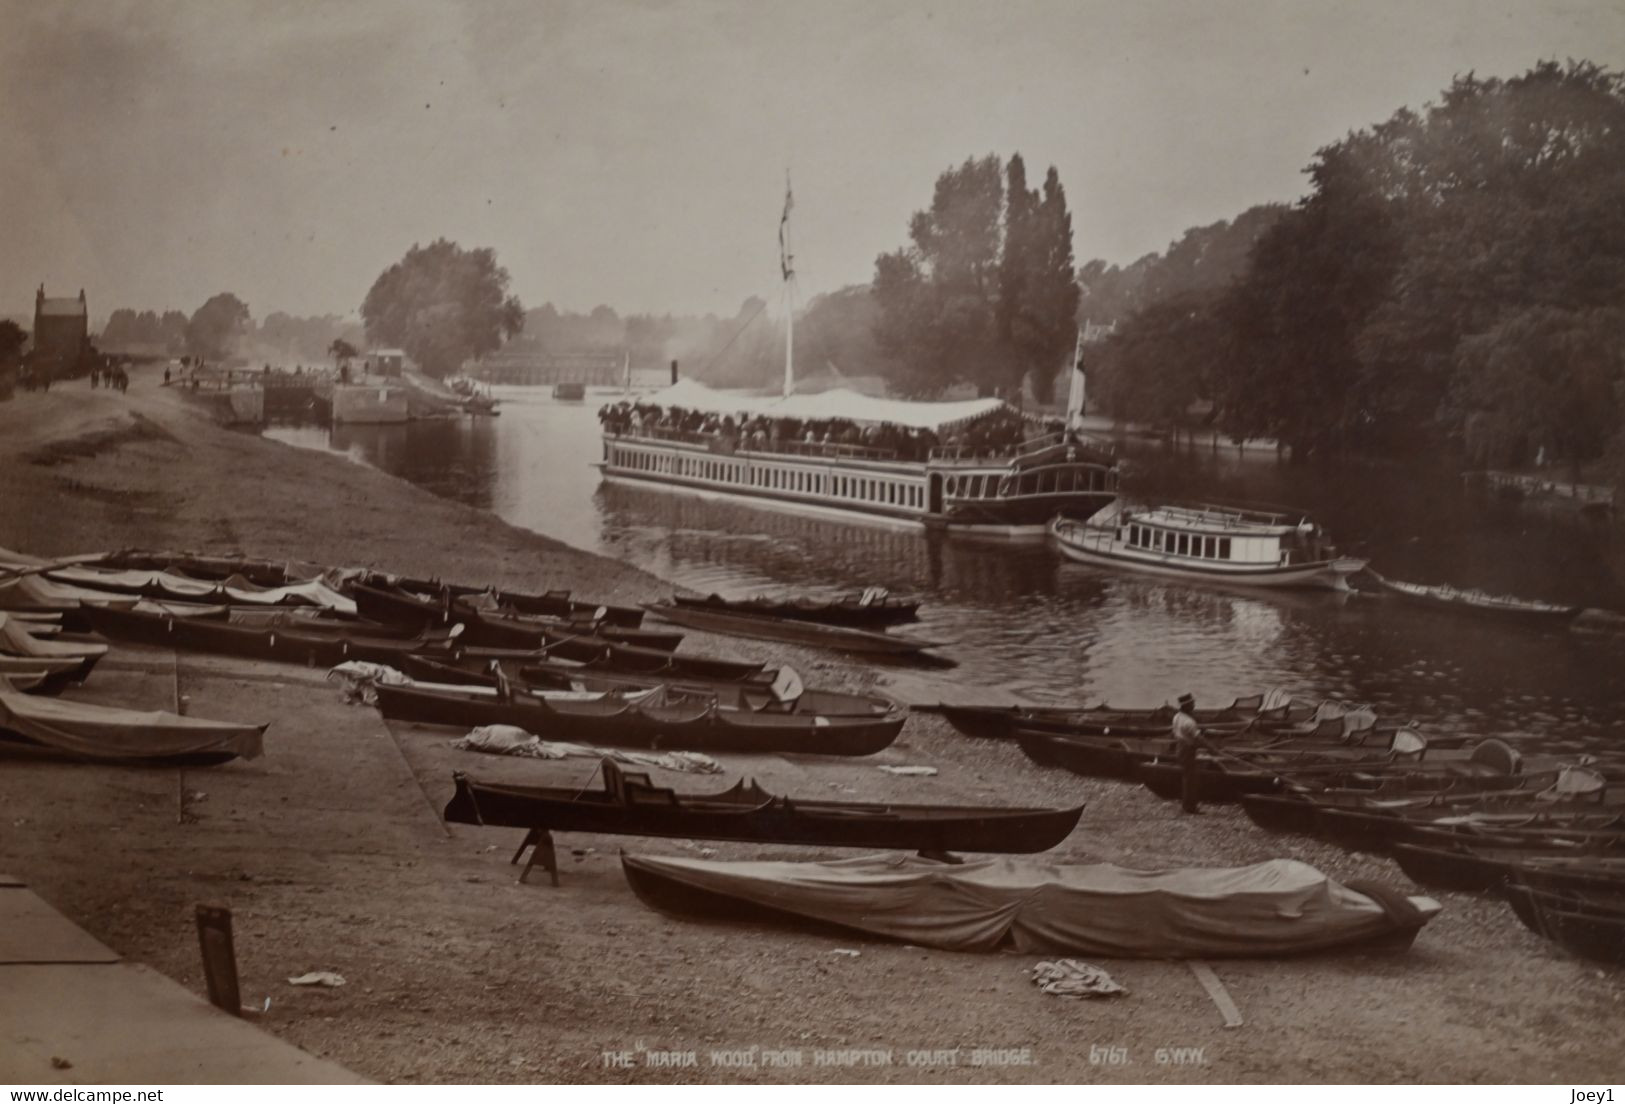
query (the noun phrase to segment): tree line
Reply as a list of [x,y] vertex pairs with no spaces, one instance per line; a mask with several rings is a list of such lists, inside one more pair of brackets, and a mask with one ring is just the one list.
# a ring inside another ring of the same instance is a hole
[[1135,308],[1088,358],[1095,395],[1114,416],[1179,425],[1207,399],[1209,424],[1235,439],[1276,438],[1300,458],[1352,450],[1398,453],[1453,443],[1479,462],[1514,465],[1542,458],[1578,466],[1622,447],[1620,407],[1625,395],[1625,201],[1625,77],[1588,62],[1543,62],[1514,79],[1458,76],[1435,103],[1396,114],[1318,150],[1308,169],[1310,193],[1259,227],[1240,271],[1223,283],[1175,288]]
[[329,356],[335,342],[342,341],[353,346],[364,341],[362,325],[353,318],[328,315],[302,317],[274,311],[256,324],[247,304],[232,292],[217,293],[189,315],[179,310],[154,311],[120,308],[112,312],[97,339],[99,348],[114,355],[126,351],[148,352],[172,358],[187,357],[213,364],[233,359],[249,363],[319,363]]

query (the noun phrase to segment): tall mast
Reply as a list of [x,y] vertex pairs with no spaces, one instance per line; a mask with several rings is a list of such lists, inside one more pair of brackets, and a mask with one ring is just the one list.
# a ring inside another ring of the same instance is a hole
[[779,230],[783,298],[786,326],[785,371],[782,395],[789,396],[794,390],[793,357],[794,272],[790,233],[789,218],[794,203],[788,169],[786,175],[786,197]]

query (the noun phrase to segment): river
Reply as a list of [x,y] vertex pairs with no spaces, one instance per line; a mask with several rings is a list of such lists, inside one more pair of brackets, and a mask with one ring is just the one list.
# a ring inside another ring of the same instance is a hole
[[[554,402],[543,389],[498,388],[501,416],[413,422],[402,426],[272,426],[265,435],[299,446],[336,450],[445,496],[494,511],[508,522],[635,565],[696,590],[734,597],[779,590],[832,595],[875,584],[919,595],[924,603],[916,635],[952,642],[943,650],[960,664],[952,673],[887,668],[885,682],[904,700],[976,700],[982,689],[1044,702],[1108,700],[1119,705],[1158,704],[1188,690],[1207,703],[1280,686],[1308,698],[1334,697],[1373,704],[1385,718],[1415,719],[1427,732],[1496,735],[1530,748],[1616,753],[1625,743],[1625,640],[1561,630],[1545,631],[1421,608],[1382,595],[1228,590],[1108,572],[1065,562],[1042,543],[953,536],[811,516],[601,480],[591,462],[600,456],[596,395],[584,403]],[[1454,471],[1361,463],[1328,470],[1282,465],[1269,453],[1200,450],[1176,454],[1150,444],[1131,455],[1133,484],[1192,498],[1284,502],[1309,510],[1351,551],[1392,578],[1465,586],[1583,605],[1625,608],[1620,541],[1609,526],[1481,498],[1465,490]]]

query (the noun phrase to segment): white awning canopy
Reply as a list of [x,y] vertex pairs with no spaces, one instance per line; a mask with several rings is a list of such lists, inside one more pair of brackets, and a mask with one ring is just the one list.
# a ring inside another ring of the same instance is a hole
[[940,431],[969,423],[1009,407],[1001,399],[989,398],[941,402],[919,402],[870,397],[848,389],[836,389],[814,394],[784,396],[765,396],[742,391],[715,390],[685,378],[667,388],[644,397],[639,401],[662,406],[722,415],[744,415],[816,421],[841,419],[857,423],[883,423],[910,428]]

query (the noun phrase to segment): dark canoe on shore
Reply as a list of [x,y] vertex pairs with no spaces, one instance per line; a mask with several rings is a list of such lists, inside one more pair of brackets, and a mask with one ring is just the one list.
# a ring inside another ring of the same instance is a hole
[[1544,847],[1497,847],[1458,841],[1437,845],[1395,843],[1388,852],[1406,874],[1418,885],[1464,892],[1498,891],[1514,870],[1523,869],[1546,873],[1560,879],[1576,875],[1588,879],[1592,871],[1611,871],[1615,877],[1625,877],[1625,831],[1609,841],[1583,845],[1552,843]]
[[446,822],[517,828],[677,838],[941,852],[1034,853],[1056,846],[1074,830],[1084,808],[1008,808],[839,802],[777,796],[743,780],[721,793],[694,795],[652,785],[648,775],[625,773],[611,760],[603,761],[605,787],[593,790],[484,783],[455,774],[456,792],[444,812]]
[[561,659],[602,671],[657,676],[663,681],[668,678],[697,678],[730,681],[762,681],[766,664],[642,648],[589,638],[559,637],[542,649],[503,649],[466,646],[425,651],[418,654],[441,663],[453,664],[475,672],[488,672],[492,662],[508,666],[544,665]]
[[[1608,826],[1614,818],[1604,811],[1601,826],[1586,827],[1544,822],[1517,823],[1523,818],[1477,821],[1464,816],[1451,822],[1406,820],[1395,839],[1387,839],[1396,829],[1392,824],[1378,824],[1371,830],[1382,849],[1399,841],[1437,848],[1464,846],[1581,851],[1612,845],[1614,833]],[[1474,799],[1491,800],[1524,794],[1531,797],[1550,782],[1554,775],[1547,773],[1531,777],[1513,776],[1444,780],[1432,776],[1388,778],[1364,797],[1392,798],[1410,792],[1441,797],[1441,814],[1447,814],[1453,806],[1465,815]],[[1352,791],[1343,791],[1337,800],[1316,793],[1288,792],[1245,795],[1239,802],[1252,823],[1267,831],[1331,837],[1331,830],[1322,826],[1321,815],[1345,810],[1364,811]],[[1368,835],[1363,824],[1346,821],[1339,827],[1356,846]]]
[[368,635],[364,629],[339,629],[325,624],[315,627],[295,621],[282,626],[240,625],[208,616],[176,616],[172,613],[99,606],[83,610],[93,627],[111,637],[144,644],[246,658],[329,667],[353,659],[395,666],[406,655],[421,653],[455,659],[466,655],[477,665],[491,658],[538,660],[551,657],[599,662],[635,670],[668,668],[673,666],[723,664],[729,669],[739,666],[723,661],[673,657],[672,653],[620,644],[593,637],[548,634],[546,649],[509,651],[466,648],[446,632],[399,636],[391,628],[380,635]]
[[702,598],[674,597],[673,602],[678,607],[798,620],[839,627],[878,630],[918,620],[919,602],[895,598],[889,595],[872,596],[872,592],[866,590],[863,595],[852,595],[830,600],[803,598],[775,599],[764,597],[729,600],[715,594]]
[[1492,831],[1499,827],[1527,829],[1535,827],[1589,830],[1610,830],[1625,824],[1625,802],[1600,803],[1594,800],[1559,802],[1539,802],[1533,793],[1514,795],[1494,793],[1478,804],[1459,804],[1438,808],[1402,808],[1387,810],[1344,808],[1321,808],[1316,812],[1315,835],[1350,850],[1385,852],[1396,843],[1409,841],[1412,829],[1470,824]]
[[[1178,748],[1166,731],[1156,736],[1059,735],[1044,731],[1019,728],[1012,733],[1024,753],[1036,764],[1063,768],[1086,777],[1124,781],[1139,781],[1139,767],[1175,758]],[[1399,730],[1394,728],[1367,728],[1348,734],[1341,720],[1328,720],[1304,731],[1284,730],[1278,732],[1246,730],[1215,742],[1227,752],[1237,756],[1298,753],[1321,754],[1359,748],[1375,756],[1388,747]]]
[[223,580],[237,574],[259,586],[272,587],[305,583],[331,572],[377,581],[433,597],[446,587],[456,596],[493,595],[497,602],[520,613],[574,619],[586,617],[633,629],[642,623],[643,612],[640,608],[608,605],[573,598],[569,591],[553,591],[539,595],[356,569],[335,569],[315,563],[274,561],[205,553],[127,550],[107,554],[96,562],[100,566],[145,570],[177,570],[198,578]]
[[576,620],[587,619],[627,628],[638,628],[642,623],[645,614],[641,608],[612,605],[574,598],[570,591],[551,591],[539,595],[506,590],[373,572],[365,581],[393,586],[430,598],[437,598],[443,590],[449,590],[455,598],[474,600],[487,595],[498,607],[508,609],[518,614]]
[[[915,712],[939,714],[963,734],[978,738],[999,739],[1011,737],[1018,728],[1066,733],[1075,723],[1091,734],[1114,721],[1145,726],[1160,725],[1164,732],[1169,731],[1176,708],[1167,705],[1143,708],[1118,708],[1107,705],[1068,706],[968,705],[940,702],[933,704],[917,704],[912,707]],[[1263,694],[1236,698],[1229,706],[1196,710],[1198,723],[1256,716],[1263,705]]]
[[890,656],[918,656],[933,648],[942,647],[942,643],[902,635],[831,626],[767,616],[674,606],[668,603],[656,603],[645,607],[649,612],[666,621],[697,630],[825,648],[849,653]]
[[378,707],[384,719],[468,729],[488,725],[513,725],[545,739],[624,747],[727,752],[766,752],[853,756],[873,755],[893,743],[908,714],[900,710],[892,716],[833,716],[720,709],[713,699],[690,698],[663,705],[623,695],[595,695],[584,701],[520,692],[506,699],[476,690],[376,685]]
[[1077,954],[1115,958],[1276,957],[1346,948],[1405,948],[1441,908],[1437,901],[1366,883],[1340,885],[1306,864],[1281,859],[1240,868],[1138,871],[1102,864],[1069,864],[1030,858],[991,857],[951,866],[908,855],[882,854],[829,862],[725,862],[622,854],[623,872],[639,899],[662,911],[715,921],[789,926],[802,930],[847,933],[960,952],[990,952],[1009,947],[1026,954]]
[[1560,624],[1577,616],[1581,611],[1581,607],[1493,594],[1476,589],[1462,589],[1446,585],[1426,585],[1388,579],[1368,568],[1368,573],[1387,591],[1414,603],[1457,612],[1498,617],[1532,623]]
[[160,571],[178,571],[198,579],[222,581],[236,575],[258,586],[277,587],[307,582],[319,577],[329,570],[325,565],[303,562],[273,561],[239,556],[204,553],[143,550],[120,550],[106,555],[96,562],[96,566],[127,570]]
[[[890,715],[898,707],[889,699],[879,696],[803,687],[790,698],[775,689],[773,677],[742,681],[615,673],[587,666],[548,663],[521,665],[514,675],[505,675],[511,688],[545,691],[634,692],[663,686],[681,692],[713,695],[723,708],[852,716]],[[471,671],[422,656],[408,656],[398,669],[419,682],[498,688],[502,681],[495,673]]]
[[355,583],[349,589],[360,616],[379,622],[410,627],[421,631],[461,624],[465,627],[462,639],[467,645],[521,649],[540,647],[549,633],[594,636],[619,643],[672,652],[683,640],[681,633],[627,627],[593,620],[574,620],[477,609],[466,600],[446,593],[439,601],[398,588]]
[[1515,874],[1502,888],[1503,895],[1521,922],[1530,930],[1580,957],[1617,965],[1625,965],[1625,895],[1590,898],[1544,891],[1525,884]]
[[168,612],[151,612],[113,606],[90,606],[83,611],[97,632],[131,642],[237,657],[328,667],[352,660],[390,664],[400,656],[448,644],[446,633],[405,637],[392,635],[372,636],[354,630],[339,632],[327,626],[317,628],[296,624],[270,626],[233,624],[226,620],[204,616],[177,616]]
[[[1391,748],[1361,746],[1321,752],[1311,749],[1288,753],[1272,751],[1199,759],[1198,791],[1202,801],[1236,802],[1248,795],[1273,793],[1289,788],[1304,790],[1332,787],[1368,789],[1387,784],[1441,789],[1484,782],[1493,786],[1510,776],[1558,771],[1565,763],[1552,756],[1524,757],[1505,742],[1491,737],[1464,748],[1460,739],[1430,744],[1410,729],[1397,730]],[[1182,774],[1176,760],[1157,760],[1136,765],[1136,778],[1161,798],[1178,800],[1182,790]]]

